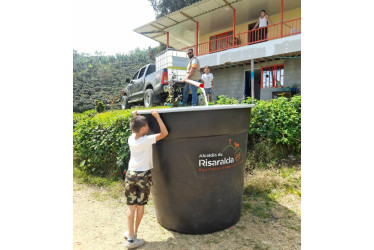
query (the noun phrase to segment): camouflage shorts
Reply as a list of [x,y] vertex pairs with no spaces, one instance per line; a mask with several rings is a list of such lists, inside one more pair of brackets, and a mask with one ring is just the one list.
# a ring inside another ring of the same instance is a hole
[[127,199],[127,205],[146,205],[148,201],[150,193],[150,188],[153,184],[151,170],[147,170],[149,171],[128,171],[126,172],[125,185],[125,195]]

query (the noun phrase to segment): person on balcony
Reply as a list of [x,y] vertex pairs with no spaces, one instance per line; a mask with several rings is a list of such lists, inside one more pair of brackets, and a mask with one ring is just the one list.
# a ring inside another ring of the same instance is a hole
[[[187,77],[183,80],[191,79],[189,80],[200,81],[201,77],[200,68],[200,64],[198,58],[194,56],[192,47],[187,50],[187,54],[190,59],[188,64],[187,67]],[[186,83],[183,92],[183,105],[186,106],[187,104],[189,90],[191,90],[192,96],[192,106],[196,106],[197,104],[197,87],[193,85],[189,84]]]
[[258,26],[259,28],[258,32],[256,32],[256,40],[266,40],[267,38],[267,33],[268,31],[267,26],[272,24],[271,20],[269,18],[267,14],[266,16],[266,12],[265,10],[261,10],[260,16],[257,22],[252,30],[256,29]]

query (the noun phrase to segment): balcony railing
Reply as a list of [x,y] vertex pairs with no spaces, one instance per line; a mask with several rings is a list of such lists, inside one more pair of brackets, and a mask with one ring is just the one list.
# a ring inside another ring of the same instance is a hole
[[[203,55],[217,52],[233,48],[249,45],[257,43],[276,39],[301,33],[301,18],[296,18],[282,23],[278,23],[265,27],[252,30],[245,32],[239,33],[235,35],[235,40],[233,35],[223,37],[218,39],[214,39],[208,42],[198,44],[198,55]],[[194,45],[181,49],[185,50],[189,48],[193,48],[196,52],[196,45]]]

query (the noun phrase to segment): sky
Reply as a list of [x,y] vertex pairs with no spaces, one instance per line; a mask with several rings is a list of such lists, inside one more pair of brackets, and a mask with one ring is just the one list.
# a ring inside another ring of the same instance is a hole
[[158,42],[132,31],[136,28],[155,20],[155,14],[153,8],[148,0],[108,0],[104,1],[100,0],[74,0],[73,11],[73,27],[74,31],[73,38],[73,48],[82,54],[83,52],[92,54],[96,51],[103,52],[107,55],[114,55],[118,53],[124,54],[139,47],[141,49],[158,46]]

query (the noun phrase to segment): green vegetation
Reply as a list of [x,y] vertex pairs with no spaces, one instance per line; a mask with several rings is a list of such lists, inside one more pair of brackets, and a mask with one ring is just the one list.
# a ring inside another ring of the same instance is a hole
[[271,144],[279,146],[281,150],[285,151],[287,153],[301,153],[301,95],[296,95],[289,100],[283,96],[276,99],[272,99],[270,102],[254,100],[255,107],[252,110],[250,124],[249,134],[252,141],[254,144],[260,140],[268,140]]
[[252,108],[248,133],[248,139],[249,143],[246,170],[250,172],[257,168],[267,168],[276,166],[288,159],[289,154],[291,157],[291,162],[294,163],[300,159],[301,147],[301,95],[296,95],[289,100],[285,97],[281,97],[268,101],[264,101],[248,98],[244,101],[240,102],[234,98],[230,98],[224,95],[217,97],[216,105],[235,104],[255,104],[255,108]]
[[253,175],[247,175],[244,187],[243,202],[243,212],[250,212],[254,215],[261,218],[276,220],[279,219],[274,215],[274,211],[278,211],[282,210],[278,205],[285,197],[292,197],[292,199],[301,199],[301,181],[300,170],[295,167],[290,167],[282,167],[278,169],[273,169],[261,170],[259,169],[255,170]]
[[149,0],[156,14],[156,18],[159,18],[163,16],[171,13],[175,11],[183,8],[196,2],[201,1],[199,0],[153,0]]
[[95,101],[96,105],[96,111],[99,113],[104,112],[106,108],[105,107],[104,103],[100,102],[102,101],[97,100]]
[[217,99],[214,103],[214,104],[221,105],[235,104],[239,104],[239,101],[234,98],[230,98],[224,95],[221,95],[217,97]]
[[100,187],[104,187],[106,192],[104,193],[97,192],[95,195],[97,200],[102,200],[100,201],[106,200],[109,196],[115,199],[120,199],[123,194],[123,182],[121,181],[116,180],[112,178],[94,176],[85,172],[80,169],[76,167],[74,167],[73,172],[74,181],[79,184],[89,184]]
[[[73,126],[74,132],[73,136],[74,148],[74,164],[82,170],[95,176],[105,176],[118,179],[123,177],[123,171],[127,169],[127,165],[129,160],[129,148],[127,142],[128,138],[131,134],[129,123],[131,116],[131,110],[117,110],[100,113],[94,110],[90,110],[83,113],[73,113]],[[257,168],[266,168],[275,167],[281,164],[286,160],[290,161],[287,156],[293,153],[291,163],[296,163],[299,159],[300,147],[301,141],[300,106],[301,100],[300,96],[295,96],[289,101],[285,98],[281,97],[269,102],[253,100],[256,105],[252,110],[249,130],[249,145],[246,166],[246,170],[250,172]],[[215,104],[235,104],[239,102],[233,98],[229,98],[224,96],[220,96]],[[253,101],[249,98],[241,103],[250,103]],[[169,108],[164,106],[156,108]]]
[[103,176],[120,178],[129,159],[129,147],[128,149],[127,139],[131,134],[129,126],[130,116],[130,112],[128,109],[123,111],[112,111],[96,114],[93,118],[84,117],[78,122],[75,124],[73,136],[74,148],[74,155],[75,165],[84,171],[97,176]]
[[117,101],[119,100],[121,91],[125,86],[125,82],[126,78],[132,79],[134,73],[141,67],[149,63],[154,63],[156,55],[166,48],[164,44],[159,46],[142,50],[138,49],[131,51],[127,54],[117,54],[114,56],[106,56],[101,52],[97,52],[93,55],[85,53],[79,53],[74,50],[73,53],[73,112],[82,112],[96,108],[95,104],[95,100],[98,100],[107,105],[112,109],[119,109],[120,107]]
[[[130,154],[129,147],[127,142],[128,138],[131,134],[129,123],[132,117],[131,110],[118,110],[99,113],[92,110],[79,114],[73,113],[73,132],[74,166],[85,172],[95,176],[114,178],[119,179],[123,177],[123,171],[127,169]],[[159,108],[168,108],[166,107],[156,107]],[[136,108],[139,109],[147,109],[145,108]]]

